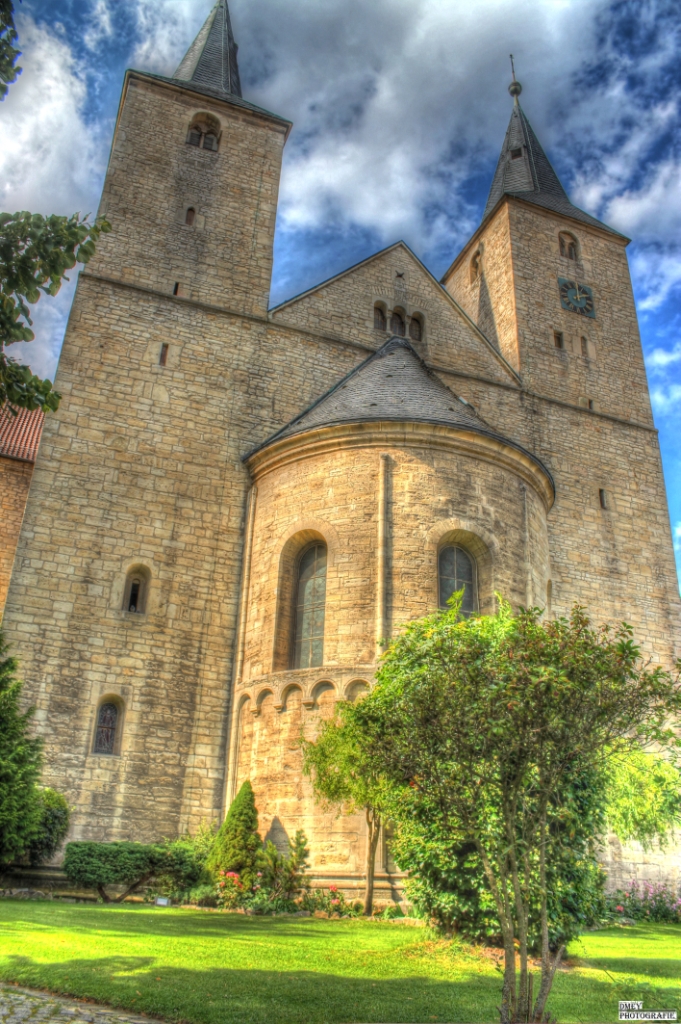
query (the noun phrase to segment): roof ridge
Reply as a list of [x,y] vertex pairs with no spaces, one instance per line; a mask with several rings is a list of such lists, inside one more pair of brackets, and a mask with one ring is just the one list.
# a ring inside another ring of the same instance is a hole
[[[485,421],[471,405],[451,390],[424,361],[406,338],[392,335],[379,349],[372,353],[293,419],[244,456],[245,461],[258,451],[284,437],[338,423],[397,419],[443,423],[476,430],[489,429]],[[371,365],[401,350],[412,358],[411,368],[405,363],[385,375],[375,374],[368,380]],[[358,386],[342,399],[337,397],[354,379],[358,379]],[[320,408],[326,405],[330,406],[327,418],[319,415]],[[429,386],[423,387],[423,376],[427,377]],[[449,403],[460,402],[460,409]],[[408,371],[400,375],[396,370]],[[413,372],[418,365],[418,376]],[[388,378],[395,382],[387,385]],[[359,378],[368,377],[360,383]]]

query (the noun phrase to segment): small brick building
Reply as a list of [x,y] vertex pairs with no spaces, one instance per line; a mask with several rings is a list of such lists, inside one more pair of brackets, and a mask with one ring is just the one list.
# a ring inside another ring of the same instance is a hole
[[44,415],[41,410],[30,411],[22,409],[12,411],[6,406],[0,408],[0,618],[6,600],[14,559],[43,425]]
[[[511,118],[482,222],[439,283],[402,241],[273,309],[268,304],[281,157],[291,123],[242,99],[226,0],[219,0],[173,78],[127,71],[99,213],[114,226],[79,279],[55,384],[63,396],[59,412],[46,418],[4,616],[46,746],[46,776],[73,804],[72,838],[153,840],[218,820],[244,778],[253,782],[263,833],[281,843],[298,828],[306,829],[316,876],[351,886],[363,873],[365,833],[362,817],[336,817],[317,808],[301,771],[300,730],[312,736],[337,699],[355,699],[371,685],[381,641],[464,585],[467,611],[492,611],[498,590],[515,605],[540,605],[547,616],[566,615],[576,600],[588,606],[596,622],[629,620],[649,656],[665,666],[681,653],[680,607],[666,499],[623,236],[571,204],[520,105],[515,81]],[[638,853],[612,848],[611,871],[676,872],[674,858],[643,865]],[[21,509],[27,482],[19,473],[12,503]],[[383,884],[390,884],[389,848],[382,845]]]

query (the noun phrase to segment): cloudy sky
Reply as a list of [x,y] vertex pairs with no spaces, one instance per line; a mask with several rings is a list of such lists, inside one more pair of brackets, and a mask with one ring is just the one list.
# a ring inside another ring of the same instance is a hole
[[[277,302],[403,237],[438,277],[479,221],[510,112],[508,53],[514,52],[526,112],[575,203],[633,238],[629,253],[657,426],[660,434],[677,555],[681,564],[681,10],[678,0],[230,0],[244,93],[247,98],[292,120],[295,127],[286,149],[275,254],[272,302]],[[206,16],[210,0],[25,0],[17,5],[23,73],[0,108],[0,209],[64,213],[96,211],[125,67],[171,74]],[[56,300],[43,299],[36,308],[37,339],[26,353],[37,372],[54,373],[73,291],[66,285]]]

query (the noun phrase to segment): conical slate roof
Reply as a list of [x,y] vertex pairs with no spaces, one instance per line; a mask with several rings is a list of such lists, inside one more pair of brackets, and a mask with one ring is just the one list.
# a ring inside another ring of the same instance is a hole
[[175,79],[194,83],[212,90],[242,97],[237,60],[237,48],[232,31],[227,0],[217,0],[205,23],[183,59],[174,75]]
[[489,428],[468,403],[456,396],[426,366],[405,338],[393,337],[310,407],[260,446],[264,447],[283,438],[317,428],[345,423],[376,421],[417,421],[443,424],[490,433]]
[[516,98],[502,149],[483,216],[483,221],[494,208],[505,193],[580,221],[602,228],[616,234],[614,230],[572,204],[557,175],[541,146],[525,114]]

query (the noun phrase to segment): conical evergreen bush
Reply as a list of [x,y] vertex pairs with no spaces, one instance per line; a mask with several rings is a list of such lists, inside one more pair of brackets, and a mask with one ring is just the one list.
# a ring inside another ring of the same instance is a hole
[[262,848],[262,841],[258,831],[258,817],[253,790],[250,781],[246,780],[231,805],[224,821],[217,834],[206,863],[207,870],[215,875],[222,871],[231,871],[238,872],[245,887],[251,887],[256,877],[258,855]]

